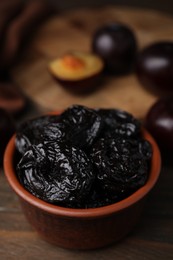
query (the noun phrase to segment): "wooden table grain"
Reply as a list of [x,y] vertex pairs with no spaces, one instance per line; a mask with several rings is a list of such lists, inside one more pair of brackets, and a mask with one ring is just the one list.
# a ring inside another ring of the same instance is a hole
[[[40,260],[50,260],[58,259],[63,260],[93,260],[97,259],[104,260],[127,260],[135,259],[138,260],[150,260],[154,259],[161,260],[169,260],[173,259],[173,177],[173,163],[169,160],[164,159],[163,162],[161,174],[158,183],[152,191],[149,197],[142,215],[133,231],[123,240],[111,246],[100,249],[88,251],[67,250],[49,244],[40,239],[37,234],[28,223],[22,212],[16,195],[10,188],[4,175],[3,169],[0,170],[0,260],[26,260]],[[40,114],[43,110],[39,108],[31,106],[31,110],[29,110],[27,116],[25,113],[25,118],[36,114]]]

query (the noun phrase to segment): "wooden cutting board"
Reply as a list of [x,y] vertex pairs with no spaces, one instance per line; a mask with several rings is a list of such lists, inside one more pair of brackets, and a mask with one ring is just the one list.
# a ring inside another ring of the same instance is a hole
[[146,10],[111,7],[111,6],[97,9],[83,9],[72,11],[53,17],[42,26],[33,41],[28,50],[21,61],[12,72],[12,76],[14,80],[29,97],[39,105],[47,110],[60,110],[65,108],[72,104],[81,104],[92,107],[103,107],[107,108],[112,107],[125,109],[135,115],[136,117],[143,118],[151,105],[155,102],[156,98],[141,87],[134,73],[130,75],[121,77],[108,77],[101,88],[94,92],[84,96],[70,93],[55,81],[49,73],[47,67],[49,61],[57,57],[70,50],[77,50],[90,51],[91,40],[94,31],[102,25],[108,22],[118,21],[128,25],[134,30],[139,44],[139,49],[155,41],[173,39],[173,19],[159,12]]

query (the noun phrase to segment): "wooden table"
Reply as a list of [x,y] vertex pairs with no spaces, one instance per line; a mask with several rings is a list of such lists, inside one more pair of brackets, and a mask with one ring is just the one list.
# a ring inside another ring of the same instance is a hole
[[[172,205],[173,201],[173,166],[168,160],[164,160],[160,178],[156,186],[150,195],[144,212],[134,230],[122,241],[107,248],[89,251],[72,251],[59,248],[42,241],[28,223],[25,218],[21,210],[16,196],[9,186],[4,175],[3,170],[0,171],[0,260],[21,259],[35,260],[42,259],[70,259],[80,260],[91,259],[98,259],[102,260],[109,259],[135,259],[140,260],[149,259],[164,259],[166,260],[173,259],[173,209]],[[44,109],[35,110],[39,107],[31,107],[27,115],[25,114],[23,119],[34,114],[40,114]]]

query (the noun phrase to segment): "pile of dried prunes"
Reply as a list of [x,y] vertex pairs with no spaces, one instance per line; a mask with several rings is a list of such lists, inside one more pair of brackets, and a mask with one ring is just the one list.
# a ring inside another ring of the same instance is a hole
[[20,155],[20,159],[17,165],[17,174],[20,182],[28,191],[37,197],[47,202],[64,207],[77,208],[92,208],[104,206],[117,202],[129,196],[145,184],[148,178],[152,153],[152,148],[150,143],[142,138],[141,123],[130,114],[121,110],[115,109],[93,109],[78,105],[73,105],[59,115],[49,115],[30,120],[21,124],[17,132],[16,139],[16,148]]

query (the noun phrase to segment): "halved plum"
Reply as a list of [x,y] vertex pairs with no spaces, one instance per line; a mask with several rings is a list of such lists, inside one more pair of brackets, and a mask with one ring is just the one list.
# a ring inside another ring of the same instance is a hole
[[49,67],[50,73],[57,79],[60,84],[68,88],[69,90],[74,91],[81,92],[90,90],[94,89],[99,85],[101,78],[101,74],[104,67],[104,63],[100,57],[94,54],[82,52],[73,52],[66,54],[61,57],[56,59],[51,62],[50,61]]

